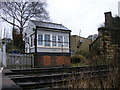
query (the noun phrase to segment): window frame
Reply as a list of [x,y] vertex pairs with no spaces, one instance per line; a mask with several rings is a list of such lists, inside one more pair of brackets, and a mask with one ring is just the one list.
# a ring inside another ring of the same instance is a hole
[[[58,47],[63,47],[63,36],[62,35],[58,35]],[[60,37],[61,37],[61,38],[60,39]]]
[[[50,47],[51,45],[51,35],[49,34],[44,34],[44,46],[46,47]],[[50,37],[45,37],[48,35]],[[47,44],[48,44],[48,45],[47,46]]]
[[[57,47],[57,36],[56,35],[52,35],[52,47]],[[54,37],[54,38],[53,39],[53,37]]]
[[[44,40],[42,39],[44,39],[44,35],[42,35],[44,34],[38,34],[38,40],[37,38],[38,43],[37,41],[38,45],[39,46],[43,46],[44,44]],[[40,35],[43,37],[41,39],[40,37],[41,40],[39,40],[39,38]],[[42,43],[40,44],[39,45],[39,41]]]
[[67,47],[65,48],[69,47],[69,37],[68,36],[64,36],[64,47]]

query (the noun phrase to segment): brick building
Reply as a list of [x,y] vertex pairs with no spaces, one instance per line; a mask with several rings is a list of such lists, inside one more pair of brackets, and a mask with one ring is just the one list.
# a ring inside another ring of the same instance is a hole
[[36,67],[47,66],[55,66],[70,65],[70,36],[71,30],[70,30],[62,25],[63,24],[59,24],[48,22],[37,21],[31,20],[29,23],[25,33],[26,38],[25,39],[25,43],[26,53],[34,53],[35,55],[35,65]]

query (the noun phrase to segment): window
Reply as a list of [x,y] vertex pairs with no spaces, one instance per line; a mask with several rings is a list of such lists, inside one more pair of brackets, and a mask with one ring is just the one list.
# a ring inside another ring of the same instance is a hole
[[56,36],[52,36],[52,46],[56,46]]
[[68,42],[68,37],[66,35],[64,38],[64,47],[68,47],[69,43]]
[[45,42],[45,46],[50,46],[50,35],[49,34],[45,34],[45,39],[44,37]]
[[63,36],[58,36],[58,47],[63,47]]
[[31,42],[31,48],[33,44],[32,40],[32,36],[30,36]]
[[43,36],[44,35],[40,34],[38,36],[38,45],[43,46]]
[[34,45],[34,41],[35,37],[33,33],[30,37],[31,39],[31,47],[35,46]]

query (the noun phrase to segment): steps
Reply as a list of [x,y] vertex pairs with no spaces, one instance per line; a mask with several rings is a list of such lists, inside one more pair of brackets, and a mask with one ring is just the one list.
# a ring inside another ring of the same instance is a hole
[[[93,66],[77,67],[57,67],[45,68],[41,68],[25,69],[10,69],[11,72],[7,72],[4,74],[13,80],[14,82],[25,90],[27,89],[31,89],[46,88],[52,88],[56,87],[58,88],[65,85],[68,85],[69,82],[74,80],[74,78],[80,78],[83,73],[85,74],[84,77],[87,78],[103,76],[108,72],[108,67],[105,65],[101,66]],[[99,75],[96,74],[100,73],[99,74]]]

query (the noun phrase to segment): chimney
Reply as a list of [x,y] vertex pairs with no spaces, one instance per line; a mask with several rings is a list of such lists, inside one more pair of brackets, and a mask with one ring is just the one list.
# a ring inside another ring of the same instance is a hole
[[105,27],[111,27],[112,25],[112,13],[110,12],[106,12],[104,13],[105,15]]

